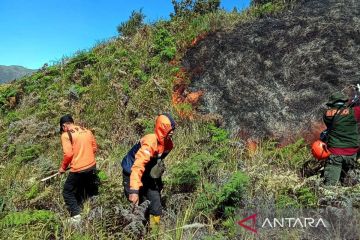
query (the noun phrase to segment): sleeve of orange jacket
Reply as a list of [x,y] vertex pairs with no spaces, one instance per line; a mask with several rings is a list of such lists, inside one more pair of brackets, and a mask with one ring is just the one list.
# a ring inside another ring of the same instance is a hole
[[61,167],[62,167],[65,171],[72,160],[73,156],[73,152],[72,145],[68,136],[66,133],[64,133],[61,135],[61,139],[63,151],[63,159]]
[[141,147],[138,151],[135,156],[135,161],[131,169],[130,182],[130,193],[138,193],[141,186],[143,186],[141,179],[145,170],[145,165],[150,161],[151,157],[153,154],[153,150],[149,143],[145,142],[144,140]]

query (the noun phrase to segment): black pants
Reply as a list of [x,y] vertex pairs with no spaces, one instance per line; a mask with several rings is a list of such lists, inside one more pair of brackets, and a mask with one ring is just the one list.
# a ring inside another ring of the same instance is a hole
[[[160,216],[162,213],[161,197],[160,193],[163,187],[163,184],[161,178],[157,179],[154,179],[149,176],[144,175],[142,179],[143,187],[140,188],[139,195],[139,202],[140,204],[146,200],[149,200],[150,202],[149,210],[149,214],[157,216]],[[124,192],[127,198],[129,197],[130,183],[130,174],[123,172],[123,180]]]
[[90,197],[94,196],[98,194],[98,188],[99,180],[96,173],[96,169],[90,169],[92,170],[85,171],[78,173],[70,172],[68,176],[64,185],[63,191],[63,195],[65,203],[69,211],[71,216],[79,215],[81,211],[80,206],[82,205],[83,201]]

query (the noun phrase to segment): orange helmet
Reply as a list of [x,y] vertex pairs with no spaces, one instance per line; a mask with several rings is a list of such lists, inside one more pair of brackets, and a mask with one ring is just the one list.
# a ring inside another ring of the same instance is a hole
[[311,147],[311,151],[313,155],[316,159],[321,160],[328,158],[331,154],[327,147],[326,143],[320,140],[316,140],[312,145]]

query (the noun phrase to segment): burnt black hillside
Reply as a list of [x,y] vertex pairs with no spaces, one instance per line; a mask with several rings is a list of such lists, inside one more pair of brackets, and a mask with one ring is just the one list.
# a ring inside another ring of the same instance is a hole
[[288,136],[292,133],[304,133],[309,130],[311,123],[321,120],[321,111],[330,93],[334,90],[341,90],[350,85],[360,82],[360,1],[329,0],[300,1],[293,9],[274,17],[265,17],[260,20],[240,25],[231,32],[218,32],[210,36],[188,51],[183,62],[184,67],[192,74],[192,90],[203,89],[205,93],[200,111],[211,113],[216,113],[223,116],[226,124],[235,133],[240,133],[257,137],[270,136]]

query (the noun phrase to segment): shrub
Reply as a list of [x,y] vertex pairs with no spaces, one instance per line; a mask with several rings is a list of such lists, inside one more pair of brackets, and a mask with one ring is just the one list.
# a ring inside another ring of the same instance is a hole
[[167,183],[173,191],[178,192],[191,192],[195,190],[201,178],[200,177],[201,167],[199,163],[194,161],[190,158],[185,160],[184,160],[172,167],[170,171],[170,175],[169,179]]
[[169,31],[164,28],[161,28],[156,31],[154,39],[154,48],[155,54],[159,55],[161,59],[165,61],[169,61],[173,59],[175,57],[176,51],[176,45],[175,38],[171,35]]
[[317,206],[318,198],[317,196],[310,188],[306,187],[302,187],[296,191],[296,195],[299,203],[304,206],[307,207],[315,207]]
[[180,162],[171,168],[168,183],[174,191],[186,192],[190,192],[195,190],[199,184],[202,177],[209,180],[214,173],[217,169],[217,165],[220,163],[220,159],[208,153],[197,153],[190,155],[190,157]]
[[30,189],[25,195],[28,200],[29,198],[29,200],[34,198],[38,195],[39,191],[39,187],[38,184],[34,184]]
[[199,14],[201,15],[218,10],[220,5],[220,0],[182,0],[178,1],[176,0],[172,0],[172,2],[174,10],[174,14],[171,14],[171,17],[183,17],[190,16],[194,14]]
[[203,190],[200,194],[196,201],[195,206],[196,211],[200,211],[209,214],[215,214],[221,217],[227,217],[231,215],[235,212],[236,208],[240,206],[242,198],[243,198],[249,181],[249,177],[245,173],[241,172],[235,172],[227,182],[223,186],[218,188],[215,184],[210,183],[206,183]]
[[[10,106],[16,104],[16,103],[18,100],[19,95],[20,91],[16,86],[12,86],[8,87],[5,87],[1,88],[0,86],[0,109],[3,113],[4,112],[7,110],[8,110],[14,106]],[[15,103],[11,103],[11,99],[9,98],[11,98],[16,101]]]
[[225,215],[226,216],[230,216],[228,215],[233,214],[236,209],[236,206],[239,206],[248,186],[249,178],[245,173],[241,172],[235,172],[231,177],[229,181],[222,187],[220,194],[219,201],[220,199],[220,203],[219,210],[220,208]]
[[132,12],[129,18],[126,22],[122,22],[117,28],[117,30],[119,34],[125,37],[129,37],[134,35],[138,30],[140,27],[144,26],[144,22],[145,16],[142,12],[142,9],[138,10],[140,11],[132,11]]
[[75,94],[80,97],[82,95],[85,93],[87,93],[89,91],[89,87],[85,87],[75,84],[76,85],[72,85],[69,90],[69,92],[73,93],[74,94]]
[[80,51],[68,62],[67,66],[73,69],[81,69],[85,67],[87,65],[91,65],[97,62],[98,60],[94,52]]
[[13,122],[17,121],[21,119],[19,115],[19,112],[15,111],[11,111],[9,112],[8,112],[6,116],[5,121],[7,124]]
[[311,207],[315,207],[317,206],[318,198],[316,194],[308,187],[302,187],[293,191],[294,190],[285,191],[283,190],[279,192],[281,193],[277,195],[276,200],[276,207],[279,209],[287,208],[291,207],[292,208]]
[[82,72],[81,70],[86,66],[95,64],[99,60],[93,51],[91,52],[83,51],[79,51],[67,64],[66,72],[65,73],[65,77],[66,79],[70,79],[72,78],[75,71]]
[[300,204],[294,198],[290,196],[285,193],[281,194],[279,194],[276,198],[276,207],[277,209],[294,208],[300,208]]
[[195,1],[193,10],[195,13],[199,13],[201,15],[208,13],[217,11],[219,9],[220,5],[220,0],[198,0],[196,1]]
[[219,190],[214,183],[205,183],[203,187],[203,189],[200,194],[196,200],[194,207],[195,208],[195,212],[204,212],[206,215],[213,214],[217,208],[220,202],[219,199]]
[[223,142],[229,138],[229,132],[225,129],[219,128],[214,125],[215,124],[211,124],[207,126],[211,136],[211,140],[215,142]]
[[15,158],[17,163],[26,163],[35,159],[38,158],[42,151],[42,145],[38,144],[33,144],[31,145],[27,145],[18,147],[16,150],[16,156]]
[[133,74],[135,77],[143,82],[146,82],[148,80],[148,76],[141,70],[139,69],[135,69],[133,72]]
[[60,70],[58,66],[51,66],[47,68],[45,74],[48,76],[57,76],[61,75],[61,74]]
[[92,82],[93,77],[93,73],[89,68],[85,68],[82,76],[81,77],[81,84],[84,88],[85,87],[91,84]]

